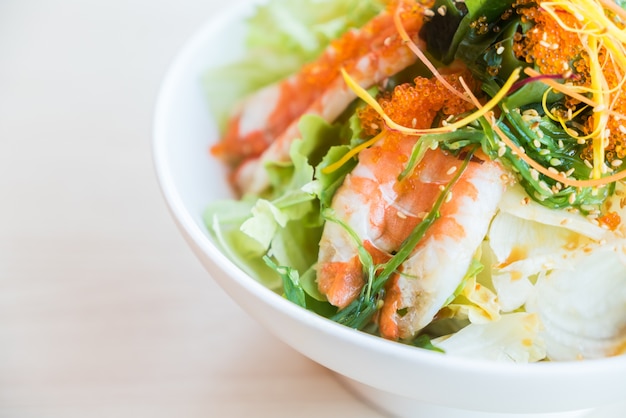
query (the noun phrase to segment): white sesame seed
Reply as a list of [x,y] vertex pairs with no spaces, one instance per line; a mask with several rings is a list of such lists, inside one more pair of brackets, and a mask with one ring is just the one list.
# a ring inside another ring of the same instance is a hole
[[606,164],[602,164],[601,167],[601,171],[604,175],[605,174],[611,170],[608,168]]
[[612,166],[615,167],[619,167],[623,164],[623,160],[618,159],[614,159],[611,163]]
[[[550,44],[544,40],[542,40],[538,43],[541,43],[539,44],[545,48],[551,49],[549,48],[551,48],[551,44]],[[544,33],[545,35],[545,32]]]
[[424,11],[424,15],[428,17],[432,17],[435,16],[434,10],[433,12],[431,9],[425,9]]
[[533,142],[533,144],[536,148],[540,148],[541,146],[541,142],[539,140],[535,139]]
[[549,186],[543,180],[538,182],[539,186],[539,187],[546,191],[550,193],[554,193],[553,192]]
[[445,16],[447,12],[447,8],[444,4],[437,9],[437,11],[441,16]]
[[574,204],[576,200],[576,195],[575,193],[571,193],[568,198],[569,205],[570,204]]
[[536,181],[539,179],[539,173],[536,169],[532,168],[533,169],[530,169],[531,178]]
[[506,49],[502,46],[500,46],[496,49],[496,53],[499,55],[501,55],[505,50]]
[[406,214],[405,214],[402,212],[399,211],[396,213],[398,218],[405,219],[407,218]]

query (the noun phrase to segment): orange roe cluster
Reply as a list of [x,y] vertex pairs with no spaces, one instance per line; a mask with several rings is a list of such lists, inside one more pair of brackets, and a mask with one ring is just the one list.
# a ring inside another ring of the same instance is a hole
[[[380,58],[393,55],[393,51],[404,46],[403,41],[398,35],[393,22],[393,16],[397,8],[400,8],[400,18],[406,30],[412,37],[417,35],[423,24],[425,6],[421,5],[414,1],[406,0],[393,0],[387,6],[388,12],[385,16],[373,19],[359,31],[355,30],[347,32],[341,37],[331,42],[328,50],[333,52],[326,53],[318,60],[304,66],[299,76],[302,80],[299,84],[299,94],[307,94],[308,90],[318,91],[322,88],[331,84],[339,75],[339,69],[342,68],[351,73],[358,68],[359,59],[372,51],[376,51]],[[430,4],[431,0],[423,3]]]
[[[534,26],[523,35],[518,34],[514,44],[514,52],[518,58],[535,65],[542,74],[552,74],[575,75],[569,81],[574,85],[589,87],[591,83],[589,56],[583,45],[578,33],[566,30],[548,13],[540,8],[531,0],[517,0],[513,5],[521,16],[522,22],[531,22]],[[605,157],[610,165],[617,167],[626,156],[626,120],[622,121],[619,117],[611,116],[606,127],[609,132],[608,141],[605,145]],[[599,60],[603,67],[603,73],[608,89],[618,91],[611,109],[616,113],[626,115],[626,92],[618,86],[621,80],[620,72],[615,69],[614,64],[608,55],[606,48],[601,47],[598,56],[592,58]],[[558,10],[558,16],[567,27],[581,29],[581,25],[574,15],[564,10]],[[592,141],[588,141],[588,145],[581,154],[581,159],[593,161],[593,148]],[[593,118],[588,118],[583,126],[583,134],[587,135],[593,132]],[[566,108],[574,110],[581,102],[572,98],[567,98],[564,103]]]
[[609,230],[614,231],[618,228],[621,222],[621,218],[619,214],[611,210],[597,220],[602,225],[606,226]]
[[[463,113],[472,109],[474,106],[456,95],[435,78],[416,77],[413,84],[406,83],[396,86],[392,92],[382,93],[378,100],[385,113],[395,122],[406,127],[423,129],[430,128],[433,121],[439,113],[443,119]],[[372,108],[368,106],[358,111],[358,115],[365,136],[373,136],[379,133],[384,128],[385,123],[379,114]],[[463,87],[460,81],[460,77],[473,92],[477,89],[477,82],[468,70],[460,72],[443,75],[447,82],[459,92],[464,92]]]
[[[563,28],[553,19],[551,15],[536,6],[534,1],[524,0],[518,0],[512,4],[524,23],[532,22],[534,26],[523,35],[518,34],[515,39],[513,51],[518,58],[536,66],[541,73],[551,75],[572,72],[578,76],[572,83],[580,85],[589,85],[589,73],[588,58],[577,33],[568,31]],[[578,23],[575,17],[571,13],[560,12],[559,16],[566,25],[572,27],[577,27]]]

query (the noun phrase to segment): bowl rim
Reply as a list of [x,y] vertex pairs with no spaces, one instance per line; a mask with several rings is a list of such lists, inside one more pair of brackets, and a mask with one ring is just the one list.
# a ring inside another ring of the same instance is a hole
[[396,356],[412,363],[417,361],[436,365],[437,368],[462,370],[466,372],[479,372],[493,378],[549,379],[554,376],[578,378],[589,373],[604,373],[615,374],[617,369],[626,371],[626,355],[580,361],[549,361],[533,363],[508,363],[454,356],[449,356],[385,339],[346,327],[298,306],[287,300],[247,275],[219,250],[207,237],[186,206],[177,188],[168,158],[167,147],[169,140],[166,132],[168,104],[178,85],[180,76],[190,59],[215,35],[222,31],[227,24],[235,19],[241,19],[244,13],[264,0],[240,1],[229,6],[212,16],[185,42],[168,67],[158,92],[153,114],[152,131],[152,160],[160,190],[171,216],[200,259],[203,254],[210,258],[232,280],[239,286],[254,294],[265,304],[270,305],[281,313],[342,340],[349,340],[360,346],[369,346],[384,355]]

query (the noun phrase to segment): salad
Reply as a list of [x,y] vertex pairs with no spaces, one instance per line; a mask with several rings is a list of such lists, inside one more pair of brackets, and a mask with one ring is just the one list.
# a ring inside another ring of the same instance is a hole
[[626,350],[626,177],[626,12],[620,0],[533,0],[308,0],[300,2],[273,0],[258,7],[248,22],[246,54],[241,60],[208,72],[205,85],[209,96],[234,97],[234,102],[220,100],[214,111],[221,123],[222,137],[209,151],[228,166],[238,198],[212,203],[205,212],[205,223],[221,249],[247,273],[300,306],[346,326],[409,345],[469,357],[518,362],[577,360],[622,355]]

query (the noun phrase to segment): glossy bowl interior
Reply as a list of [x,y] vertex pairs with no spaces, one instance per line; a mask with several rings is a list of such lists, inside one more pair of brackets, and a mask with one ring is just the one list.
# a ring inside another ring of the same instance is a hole
[[231,195],[223,166],[209,156],[208,148],[218,137],[216,125],[211,117],[200,79],[208,68],[224,63],[242,53],[244,26],[243,19],[252,9],[252,2],[239,2],[237,7],[210,19],[185,46],[173,63],[164,80],[155,111],[153,148],[155,167],[165,200],[181,232],[210,274],[237,303],[280,339],[313,360],[345,377],[349,385],[369,401],[400,416],[412,412],[411,416],[468,417],[486,417],[507,416],[511,413],[545,416],[584,416],[584,410],[617,403],[623,400],[626,383],[626,357],[579,362],[518,365],[466,360],[410,347],[385,340],[341,326],[294,305],[250,278],[221,253],[210,239],[202,220],[202,213],[210,201]]

